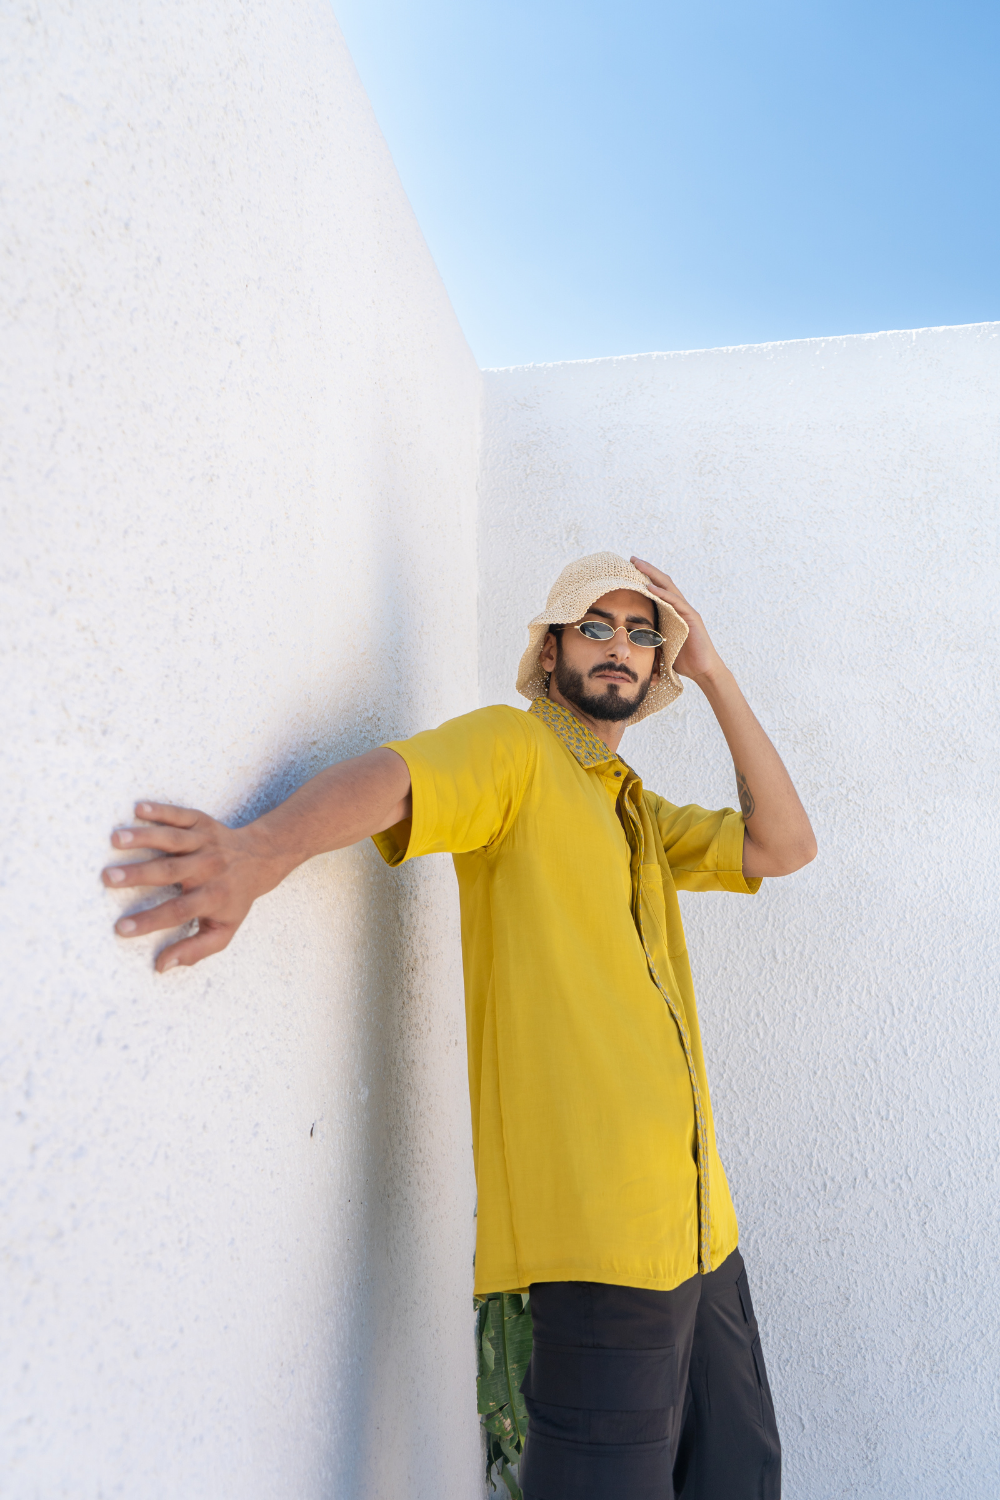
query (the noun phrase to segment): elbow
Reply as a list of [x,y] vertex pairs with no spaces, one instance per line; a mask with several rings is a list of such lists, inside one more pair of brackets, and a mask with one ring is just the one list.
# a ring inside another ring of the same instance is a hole
[[817,843],[811,827],[807,824],[801,833],[761,845],[751,838],[748,829],[744,833],[744,874],[748,876],[780,877],[795,873],[817,857]]
[[782,851],[781,863],[783,867],[777,873],[781,875],[787,875],[792,874],[803,868],[817,857],[818,849],[817,842],[810,828],[808,835],[786,850]]
[[770,848],[756,846],[752,858],[744,863],[745,873],[773,878],[790,875],[801,869],[816,857],[818,847],[810,829],[808,836]]

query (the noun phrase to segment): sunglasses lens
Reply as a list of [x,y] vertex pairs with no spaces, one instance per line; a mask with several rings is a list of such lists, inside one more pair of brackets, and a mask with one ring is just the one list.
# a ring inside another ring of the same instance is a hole
[[640,647],[654,648],[663,644],[664,638],[656,630],[649,630],[637,629],[629,633],[629,639],[636,645]]
[[609,640],[614,634],[613,628],[604,621],[585,621],[579,627],[580,633],[592,640],[599,641]]

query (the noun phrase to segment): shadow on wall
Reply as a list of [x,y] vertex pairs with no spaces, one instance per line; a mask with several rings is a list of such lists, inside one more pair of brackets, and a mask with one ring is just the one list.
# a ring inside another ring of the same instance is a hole
[[315,859],[262,900],[225,954],[160,980],[150,970],[156,943],[111,936],[123,899],[98,885],[110,827],[130,821],[134,798],[151,796],[241,821],[324,764],[474,706],[477,667],[442,646],[476,628],[475,484],[480,379],[327,5],[247,7],[183,0],[171,7],[24,10],[0,62],[0,122],[16,142],[5,187],[5,337],[0,348],[8,570],[0,610],[6,727],[0,753],[11,828],[4,857],[14,1130],[3,1138],[2,1204],[13,1249],[8,1291],[18,1330],[0,1374],[8,1399],[0,1441],[5,1497],[92,1492],[214,1500],[400,1495],[465,1500],[480,1476],[470,1311],[473,1191],[454,890],[446,867],[390,875],[370,848]]

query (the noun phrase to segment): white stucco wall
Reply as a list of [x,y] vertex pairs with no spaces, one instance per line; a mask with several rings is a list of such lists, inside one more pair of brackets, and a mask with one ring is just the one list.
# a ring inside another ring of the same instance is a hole
[[[1000,324],[502,370],[486,374],[481,488],[481,701],[520,702],[512,688],[527,621],[541,606],[555,573],[570,557],[608,547],[658,560],[698,608],[799,785],[819,836],[818,862],[788,880],[766,882],[757,898],[687,895],[684,905],[723,1157],[731,1177],[784,1443],[788,1500],[995,1499],[1000,1462],[995,1373],[1000,1301],[996,1251],[1000,1077],[996,879],[998,728],[997,706]],[[706,700],[690,685],[677,706],[627,735],[622,750],[651,786],[674,800],[734,805],[732,765]]]
[[[1000,329],[992,325],[488,373],[480,477],[480,660],[442,649],[476,618],[476,486],[481,384],[325,0],[21,3],[6,8],[0,77],[3,336],[0,340],[4,839],[3,898],[1,1493],[5,1500],[341,1500],[480,1494],[470,1312],[473,1195],[454,881],[444,858],[390,875],[369,846],[312,862],[259,904],[227,954],[159,980],[150,972],[155,943],[116,941],[110,923],[127,902],[99,886],[109,831],[142,795],[187,802],[234,821],[268,805],[323,763],[512,693],[525,625],[563,561],[606,545],[659,558],[698,605],[801,786],[821,843],[818,863],[757,897],[684,899],[720,1136],[738,1207],[783,1431],[788,1500],[994,1500],[1000,1455],[992,1372],[1000,1319],[993,1244],[997,1207],[996,693]],[[692,686],[676,708],[627,737],[624,750],[652,785],[675,799],[733,802],[731,765],[707,706]]]
[[315,861],[260,903],[228,952],[194,969],[155,979],[153,941],[116,941],[110,925],[126,902],[99,885],[109,830],[145,795],[199,806],[229,820],[262,808],[322,764],[467,708],[476,698],[476,659],[441,647],[475,621],[475,464],[480,380],[325,0],[25,1],[5,7],[2,55],[2,372],[4,894],[3,1340],[0,1487],[5,1500],[288,1500],[468,1496],[479,1491],[479,1452],[470,1315],[474,1203],[453,875],[443,859],[391,876],[370,846]]

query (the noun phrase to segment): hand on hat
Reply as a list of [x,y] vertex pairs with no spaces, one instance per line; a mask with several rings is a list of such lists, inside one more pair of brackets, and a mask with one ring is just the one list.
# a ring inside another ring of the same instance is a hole
[[649,562],[633,555],[630,559],[634,566],[648,578],[650,592],[671,606],[688,626],[689,634],[674,662],[675,672],[696,681],[710,677],[724,665],[709,636],[702,618],[683,596],[670,577]]

